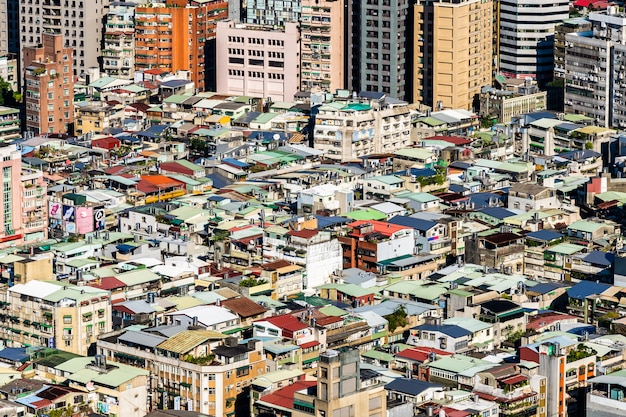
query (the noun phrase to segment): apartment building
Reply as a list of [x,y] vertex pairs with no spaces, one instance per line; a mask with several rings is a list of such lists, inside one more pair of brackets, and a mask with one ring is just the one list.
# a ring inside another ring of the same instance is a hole
[[437,0],[418,0],[414,6],[414,25],[415,37],[413,71],[414,83],[412,101],[423,103],[436,110],[453,109],[457,108],[471,110],[475,99],[484,85],[491,85],[492,75],[493,2],[489,0],[464,0],[456,2]]
[[2,158],[0,165],[2,169],[2,208],[0,216],[0,221],[3,227],[0,227],[0,247],[4,247],[14,244],[23,242],[23,220],[22,216],[23,210],[22,203],[23,195],[18,189],[17,193],[14,187],[21,183],[21,152],[17,149],[16,145],[0,144],[0,155]]
[[102,51],[102,68],[104,72],[110,76],[125,79],[133,79],[134,76],[135,60],[134,52],[135,48],[135,25],[134,21],[136,4],[131,2],[113,2],[109,6],[106,16],[104,39],[104,47]]
[[74,119],[73,103],[74,97],[72,77],[73,77],[72,48],[63,46],[63,36],[59,34],[52,34],[46,33],[42,35],[43,43],[35,47],[23,47],[23,60],[25,67],[25,93],[26,129],[36,134],[51,133],[66,133],[70,129]]
[[5,54],[3,55],[0,51],[0,76],[4,81],[8,82],[12,90],[19,93],[21,87],[19,81],[18,60],[14,54]]
[[555,26],[569,17],[569,2],[565,0],[560,0],[547,4],[541,0],[501,0],[499,6],[499,69],[507,77],[523,79],[527,77],[537,80],[540,85],[552,80],[554,60],[554,42]]
[[8,6],[8,0],[0,0],[0,55],[4,54],[8,52],[9,43],[8,28],[8,19],[9,15]]
[[21,127],[20,110],[15,108],[11,108],[3,106],[0,106],[0,142],[10,141],[10,140],[18,138],[21,136]]
[[[62,47],[71,48],[75,54],[68,53],[69,59],[73,61],[69,72],[76,77],[91,67],[99,67],[103,31],[102,24],[108,0],[43,0],[34,2],[30,0],[19,0],[20,42],[22,49],[43,43],[45,43],[44,34],[63,35]],[[23,68],[28,66],[27,59],[22,59]]]
[[217,23],[216,48],[216,83],[218,92],[228,94],[269,98],[276,102],[281,101],[292,101],[300,88],[300,36],[299,27],[296,22],[287,22],[281,27],[237,23],[231,20]]
[[234,417],[236,409],[236,402],[246,396],[245,388],[249,386],[252,380],[265,372],[266,361],[261,342],[254,340],[239,345],[236,338],[229,338],[218,332],[207,330],[196,330],[192,328],[180,332],[169,338],[156,334],[139,331],[129,331],[113,334],[98,340],[97,347],[98,353],[104,355],[107,360],[130,364],[150,370],[150,379],[147,388],[152,395],[153,405],[162,409],[175,408],[174,404],[179,401],[180,408],[209,415]]
[[328,158],[340,162],[354,161],[362,156],[373,154],[391,153],[396,150],[407,147],[411,142],[411,118],[413,113],[406,102],[388,98],[382,93],[372,93],[362,92],[359,100],[347,102],[337,101],[324,104],[319,108],[314,129],[314,142],[315,148],[323,151]]
[[151,3],[137,6],[135,10],[135,70],[142,70],[159,68],[174,73],[179,70],[188,71],[195,87],[202,91],[205,87],[206,71],[205,49],[207,41],[215,38],[217,21],[228,19],[228,3],[223,0],[205,1],[197,0],[167,0],[162,3]]
[[[80,355],[87,355],[90,347],[96,340],[99,334],[110,332],[112,328],[111,307],[109,292],[91,287],[76,286],[54,281],[29,281],[24,284],[19,283],[5,290],[0,296],[4,298],[0,312],[0,325],[3,329],[6,343],[13,346],[38,346],[55,348]],[[20,282],[19,277],[15,276],[15,281]]]
[[297,0],[289,0],[285,1],[275,0],[252,0],[247,2],[245,10],[246,16],[242,20],[249,24],[285,26],[287,22],[296,22],[300,21],[301,11],[301,2]]
[[567,34],[574,33],[587,32],[592,30],[591,22],[585,18],[580,17],[565,20],[555,26],[554,45],[554,72],[553,76],[555,81],[559,80],[564,82],[565,78],[565,62],[566,40]]
[[347,61],[352,51],[350,38],[348,18],[351,6],[348,1],[312,0],[303,0],[301,4],[301,78],[301,91],[307,91],[320,90],[330,92],[348,87],[349,83],[347,69]]
[[589,13],[588,18],[592,25],[592,32],[568,33],[565,38],[565,112],[585,115],[594,119],[597,125],[605,127],[615,127],[622,128],[626,126],[626,107],[623,98],[626,93],[626,47],[621,35],[626,26],[626,15],[616,7],[611,6],[604,13],[596,12]]
[[411,99],[411,94],[407,90],[408,44],[408,16],[411,5],[408,0],[377,0],[373,1],[360,2],[353,14],[359,14],[358,20],[354,19],[352,31],[358,33],[358,42],[355,46],[355,50],[359,51],[352,65],[352,69],[359,80],[358,90],[382,92],[392,97],[407,101]]
[[22,199],[21,203],[22,227],[23,240],[26,243],[46,240],[48,235],[48,211],[47,188],[47,183],[44,178],[41,170],[26,167],[22,167],[20,179],[21,183],[21,193]]

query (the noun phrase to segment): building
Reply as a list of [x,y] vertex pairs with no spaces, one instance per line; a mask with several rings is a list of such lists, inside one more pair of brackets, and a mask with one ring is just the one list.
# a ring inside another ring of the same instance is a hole
[[[69,48],[75,52],[67,54],[72,62],[70,73],[75,76],[79,76],[89,68],[100,66],[101,46],[103,30],[102,25],[108,1],[100,0],[93,1],[79,0],[51,0],[35,4],[30,0],[19,0],[19,22],[20,44],[23,50],[42,43],[46,43],[44,34],[51,34],[63,36],[62,47]],[[22,70],[28,66],[27,60],[22,57]]]
[[301,1],[295,0],[282,1],[276,0],[254,0],[247,2],[245,9],[246,14],[245,19],[235,19],[249,24],[258,25],[284,26],[289,22],[296,22],[300,21],[301,11]]
[[[76,286],[54,281],[29,281],[24,284],[19,283],[7,289],[3,295],[4,301],[0,316],[6,344],[17,346],[38,346],[55,348],[82,355],[87,355],[89,349],[99,335],[112,330],[112,316],[109,292],[86,286]],[[17,276],[14,281],[19,282]]]
[[585,18],[570,18],[572,19],[567,19],[560,23],[555,27],[554,44],[554,81],[559,81],[564,83],[565,79],[565,67],[566,45],[566,35],[572,33],[588,32],[592,30],[591,22]]
[[[23,239],[23,223],[22,212],[23,214],[22,200],[24,196],[19,190],[17,193],[14,187],[21,183],[22,166],[21,165],[21,152],[13,145],[2,144],[0,147],[0,156],[2,156],[2,161],[0,164],[3,173],[2,178],[3,189],[2,196],[2,209],[0,217],[3,227],[0,228],[0,248],[12,244],[20,243]],[[38,196],[42,198],[46,194]]]
[[105,73],[110,76],[125,79],[133,79],[134,75],[135,61],[134,55],[135,47],[135,25],[134,21],[136,4],[131,2],[112,2],[109,6],[106,17],[104,39],[104,47],[102,51],[102,68]]
[[50,133],[65,133],[72,129],[74,118],[73,104],[74,96],[72,79],[73,75],[73,66],[72,61],[73,49],[69,47],[63,47],[63,35],[46,33],[42,35],[43,43],[35,47],[23,47],[23,59],[25,71],[24,92],[26,119],[26,130],[35,134]]
[[310,390],[295,392],[294,397],[294,409],[292,413],[292,417],[307,417],[313,414],[317,416],[344,416],[386,415],[386,406],[385,391],[381,376],[378,372],[361,370],[359,351],[355,349],[338,351],[330,349],[320,353],[317,374],[317,392]]
[[626,82],[624,78],[624,67],[626,63],[626,47],[620,33],[626,28],[626,15],[616,7],[609,7],[605,13],[591,12],[588,17],[593,29],[587,32],[570,33],[565,36],[566,43],[564,72],[565,84],[565,112],[584,115],[593,119],[598,126],[622,128],[626,126],[626,107],[623,98],[626,93]]
[[153,3],[140,5],[135,8],[135,70],[160,69],[173,73],[180,70],[189,72],[191,80],[199,90],[204,91],[207,76],[206,67],[209,63],[205,60],[206,42],[215,38],[215,30],[217,22],[228,17],[228,3],[222,0],[206,1],[184,0],[167,0],[163,3]]
[[335,161],[345,162],[354,160],[366,155],[388,153],[407,147],[411,142],[411,120],[413,112],[405,102],[386,97],[383,93],[370,93],[362,92],[358,101],[344,102],[339,101],[327,103],[319,107],[314,130],[314,147],[324,152],[326,157]]
[[2,55],[0,52],[0,77],[5,81],[9,83],[11,88],[14,92],[19,92],[20,90],[18,65],[18,61],[13,54],[8,54]]
[[333,92],[339,89],[347,88],[350,84],[350,76],[347,70],[349,57],[352,52],[351,43],[351,37],[346,35],[349,25],[348,20],[351,4],[347,0],[338,1],[302,0],[301,5],[301,21],[300,25],[301,53],[301,91],[311,91],[317,89],[328,92]]
[[20,110],[15,108],[11,108],[3,106],[0,106],[0,142],[10,141],[10,140],[18,138],[21,136],[21,127]]
[[547,109],[547,92],[538,90],[537,86],[531,84],[531,79],[526,79],[524,85],[517,88],[513,91],[500,90],[490,87],[483,88],[480,95],[480,116],[495,119],[502,124],[509,124],[513,118],[521,114],[531,113]]
[[613,374],[599,376],[589,379],[591,388],[590,389],[586,404],[586,415],[595,415],[603,417],[615,417],[622,416],[626,411],[626,403],[623,399],[626,392],[626,377],[623,371],[619,371]]
[[552,80],[554,65],[554,40],[555,26],[569,17],[569,2],[565,0],[558,0],[547,5],[543,0],[522,1],[518,0],[499,0],[499,57],[497,57],[499,64],[499,71],[507,77],[523,79],[529,77],[536,80],[541,85]]
[[218,92],[228,94],[269,98],[273,101],[292,101],[300,88],[300,36],[299,27],[296,22],[287,22],[281,27],[237,23],[230,20],[217,23],[216,48],[216,84]]
[[520,183],[516,183],[509,189],[508,202],[508,209],[522,209],[526,211],[540,210],[550,208],[560,208],[560,203],[557,195],[556,190],[538,185],[529,183],[525,184]]
[[478,96],[482,87],[492,83],[492,75],[493,2],[489,0],[464,0],[456,2],[450,2],[438,0],[419,0],[414,6],[414,48],[413,77],[414,81],[412,101],[423,103],[435,110],[454,109],[459,108],[469,110],[475,107],[474,101]]
[[26,167],[22,167],[21,172],[21,204],[22,208],[19,212],[22,216],[22,233],[24,242],[29,243],[46,240],[48,235],[48,215],[47,184],[44,178],[42,171]]
[[352,5],[355,9],[353,14],[360,13],[357,22],[352,29],[355,33],[358,43],[354,42],[354,49],[359,52],[358,59],[354,60],[352,67],[354,77],[359,79],[357,91],[382,92],[392,97],[407,101],[411,100],[411,95],[407,88],[410,83],[407,71],[409,53],[408,49],[409,43],[407,38],[409,33],[408,28],[409,9],[412,4],[407,0],[391,1],[385,0],[362,2],[358,5]]
[[95,134],[102,134],[103,131],[107,131],[111,128],[119,127],[123,124],[124,112],[112,106],[107,105],[104,103],[95,102],[91,105],[76,106],[75,111],[75,117],[76,121],[75,132],[77,135],[81,135],[90,133]]
[[161,409],[176,408],[176,403],[180,404],[181,409],[217,416],[234,416],[237,402],[247,395],[245,387],[249,386],[252,380],[265,372],[266,361],[261,342],[254,340],[239,345],[236,338],[230,338],[218,332],[209,330],[187,330],[183,329],[169,338],[162,335],[138,331],[128,331],[112,334],[98,341],[97,350],[109,360],[133,365],[150,370],[150,381],[146,387],[152,395],[152,406]]

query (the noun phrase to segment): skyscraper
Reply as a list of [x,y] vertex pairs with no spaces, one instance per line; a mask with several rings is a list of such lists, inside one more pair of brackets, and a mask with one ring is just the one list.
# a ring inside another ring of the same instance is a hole
[[492,57],[493,5],[492,0],[460,0],[456,1],[438,0],[417,0],[414,9],[414,25],[413,102],[421,102],[438,110],[453,108],[472,109],[482,87],[492,83]]
[[500,0],[499,30],[500,34],[499,57],[499,69],[505,76],[515,78],[522,78],[530,77],[538,81],[539,85],[552,80],[554,59],[554,42],[555,26],[569,17],[569,0],[556,0],[548,3],[544,0]]
[[160,68],[172,72],[180,70],[189,71],[196,88],[203,90],[205,86],[205,53],[206,41],[215,39],[215,30],[217,22],[228,18],[228,3],[224,0],[203,1],[199,0],[168,0],[164,3],[154,3],[137,6],[135,10],[135,69],[139,70],[155,68]]
[[135,4],[126,2],[116,2],[109,5],[109,9],[106,16],[102,65],[103,70],[110,76],[129,79],[133,79],[134,72],[135,40],[134,32],[135,28],[134,22]]
[[72,60],[73,48],[63,47],[63,35],[43,33],[42,38],[43,43],[39,46],[23,48],[25,69],[25,79],[26,129],[36,134],[47,133],[65,133],[70,129],[74,119],[73,103]]

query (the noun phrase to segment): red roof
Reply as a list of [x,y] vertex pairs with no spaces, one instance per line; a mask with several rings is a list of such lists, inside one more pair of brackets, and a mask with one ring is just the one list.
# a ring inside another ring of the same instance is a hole
[[317,235],[319,232],[318,230],[306,229],[298,231],[290,231],[286,234],[293,236],[300,237],[305,239],[309,239]]
[[324,317],[316,318],[316,325],[321,326],[326,326],[343,321],[344,320],[340,317],[334,316],[328,316]]
[[573,4],[573,6],[578,7],[588,7],[591,3],[592,5],[593,0],[576,0]]
[[156,75],[160,75],[168,72],[166,71],[161,69],[157,69],[155,68],[153,69],[147,69],[143,71],[146,74]]
[[[448,407],[442,407],[446,417],[466,417],[471,415],[471,413],[467,411],[463,410],[460,410]],[[435,415],[439,415],[439,412],[441,409],[437,410],[434,411],[436,411]]]
[[526,327],[529,330],[539,330],[554,323],[559,322],[563,320],[579,320],[576,316],[566,314],[556,313],[544,313],[530,319],[530,320]]
[[127,167],[123,165],[117,165],[119,166],[114,166],[105,170],[105,173],[110,175],[114,175],[119,173],[125,170]]
[[508,385],[513,385],[519,383],[528,379],[525,375],[519,374],[518,374],[500,380],[500,382],[501,382]]
[[[160,164],[160,168],[165,171],[189,175],[194,175],[195,171],[175,161],[170,162],[164,162]],[[198,165],[198,170],[203,170],[203,168]]]
[[411,228],[404,226],[397,225],[389,223],[383,221],[367,220],[358,220],[347,225],[353,228],[351,235],[354,236],[362,236],[356,232],[356,227],[364,225],[369,224],[373,225],[374,231],[388,237],[399,231],[404,230],[412,230]]
[[425,139],[426,140],[436,140],[448,142],[455,145],[459,146],[471,144],[472,142],[470,139],[462,137],[456,136],[433,136]]
[[297,318],[290,314],[281,315],[272,317],[261,320],[263,321],[267,321],[276,326],[284,330],[291,332],[293,332],[304,329],[308,327],[308,325],[302,322]]
[[318,341],[312,341],[310,342],[309,342],[299,345],[301,349],[305,349],[310,348],[316,346],[320,344]]
[[317,386],[317,381],[305,381],[299,380],[272,393],[264,396],[260,398],[260,401],[287,409],[293,409],[294,403],[294,392],[310,388]]
[[104,138],[92,140],[91,145],[92,143],[92,147],[110,150],[120,146],[121,142],[117,139],[113,137],[106,137]]
[[162,188],[160,189],[167,188],[176,187],[184,185],[184,183],[163,175],[144,175],[140,177],[142,181],[146,181],[156,186]]
[[35,401],[31,403],[31,406],[36,409],[37,409],[49,406],[53,404],[52,401],[46,399],[42,399],[42,400]]
[[151,107],[143,103],[133,103],[128,106],[134,109],[139,112],[144,112],[144,113]]
[[439,356],[451,356],[452,353],[441,350],[435,348],[421,347],[414,347],[403,350],[396,354],[396,357],[404,358],[407,359],[422,363],[428,360],[428,355],[433,352]]
[[105,290],[109,290],[121,288],[125,288],[126,284],[113,276],[108,277],[103,277],[99,283],[90,283],[89,286]]

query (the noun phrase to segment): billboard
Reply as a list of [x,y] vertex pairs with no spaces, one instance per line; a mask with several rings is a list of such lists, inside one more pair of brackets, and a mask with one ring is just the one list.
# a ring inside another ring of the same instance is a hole
[[94,221],[94,230],[104,230],[106,226],[105,209],[103,208],[96,208],[93,210],[94,216],[93,215]]
[[94,228],[94,216],[93,207],[89,206],[90,207],[75,207],[76,226],[77,232],[79,234],[84,234],[93,232]]
[[56,219],[60,220],[62,217],[62,207],[60,203],[51,201],[50,203],[49,201],[49,218],[52,219]]
[[75,208],[76,207],[63,205],[63,219],[67,222],[74,222],[76,219],[76,215]]

